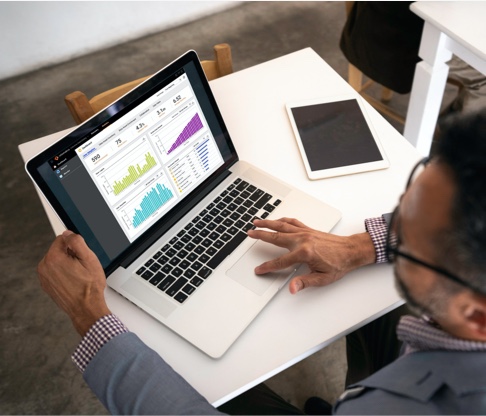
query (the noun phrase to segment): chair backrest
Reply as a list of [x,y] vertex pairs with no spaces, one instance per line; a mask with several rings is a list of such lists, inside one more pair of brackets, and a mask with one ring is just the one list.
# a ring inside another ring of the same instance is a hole
[[[82,92],[76,91],[65,96],[65,102],[76,123],[80,124],[128,92],[150,76],[146,76],[106,91],[97,95],[90,99]],[[229,44],[216,44],[214,48],[215,59],[201,61],[202,66],[208,80],[215,79],[233,72],[231,50]]]

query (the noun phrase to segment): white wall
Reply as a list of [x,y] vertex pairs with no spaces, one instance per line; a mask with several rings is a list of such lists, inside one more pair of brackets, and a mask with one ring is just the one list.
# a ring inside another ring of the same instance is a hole
[[169,28],[230,7],[240,3],[232,1],[106,1],[48,2],[0,1],[0,79],[6,78],[57,63],[120,43]]

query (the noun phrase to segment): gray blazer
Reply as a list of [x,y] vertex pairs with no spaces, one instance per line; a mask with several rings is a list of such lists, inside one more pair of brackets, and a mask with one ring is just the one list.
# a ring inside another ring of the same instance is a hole
[[[336,405],[334,410],[340,414],[486,414],[486,352],[452,352],[438,351],[414,353],[400,358],[383,369],[354,386]],[[126,333],[117,336],[103,346],[89,364],[84,373],[84,379],[106,408],[113,414],[218,414],[217,410],[213,407],[164,361],[159,355],[148,347],[134,333]]]
[[104,345],[88,365],[83,375],[86,382],[111,414],[218,414],[217,410],[212,406],[162,359],[158,354],[143,343],[135,334],[129,332],[116,336]]
[[429,351],[412,353],[401,357],[394,362],[362,381],[350,387],[350,391],[344,393],[334,408],[334,412],[340,414],[486,414],[486,352]]

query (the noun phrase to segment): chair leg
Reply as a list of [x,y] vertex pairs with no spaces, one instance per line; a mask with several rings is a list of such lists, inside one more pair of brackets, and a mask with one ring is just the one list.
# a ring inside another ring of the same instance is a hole
[[362,88],[362,83],[363,75],[361,71],[353,65],[349,63],[348,68],[348,82],[356,91],[360,92]]
[[391,99],[393,95],[393,91],[391,89],[384,87],[383,87],[381,95],[381,101],[384,102],[389,102]]

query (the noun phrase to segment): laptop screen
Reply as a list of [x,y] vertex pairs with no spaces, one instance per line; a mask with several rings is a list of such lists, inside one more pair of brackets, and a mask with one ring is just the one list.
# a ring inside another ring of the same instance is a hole
[[159,236],[182,214],[202,198],[213,179],[219,177],[224,168],[236,160],[235,151],[195,54],[192,50],[158,73],[136,89],[79,127],[55,145],[28,162],[27,169],[67,226],[82,235],[97,255],[105,269],[130,248],[137,246],[136,242],[149,243],[147,236]]

